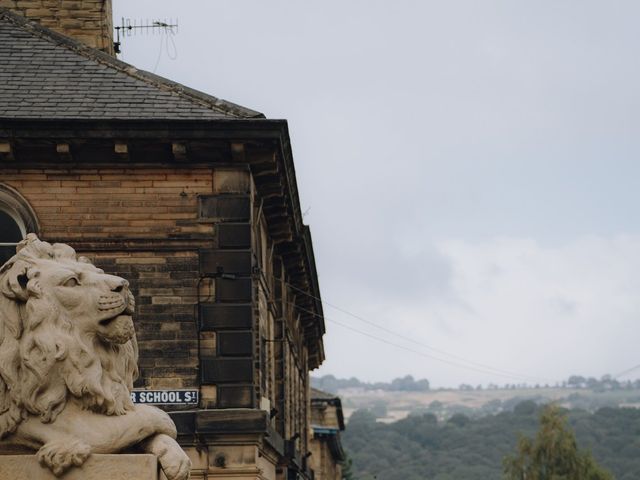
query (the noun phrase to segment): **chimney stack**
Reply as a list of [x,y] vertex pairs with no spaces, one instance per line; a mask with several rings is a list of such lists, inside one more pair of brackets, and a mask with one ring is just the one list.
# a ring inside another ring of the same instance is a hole
[[0,0],[0,7],[4,7],[29,19],[37,22],[44,27],[48,28],[112,55],[115,55],[113,47],[113,33],[112,0]]

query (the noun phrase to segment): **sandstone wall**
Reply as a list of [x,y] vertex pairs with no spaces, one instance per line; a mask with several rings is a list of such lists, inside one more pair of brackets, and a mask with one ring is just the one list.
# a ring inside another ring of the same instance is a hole
[[43,26],[73,38],[92,47],[113,55],[113,33],[112,0],[0,0],[0,7],[4,7],[9,9],[39,23]]

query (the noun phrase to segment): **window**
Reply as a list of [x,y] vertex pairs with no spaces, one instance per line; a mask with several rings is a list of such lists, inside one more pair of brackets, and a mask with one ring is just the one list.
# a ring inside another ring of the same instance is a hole
[[16,250],[16,245],[30,232],[38,233],[38,227],[35,215],[26,200],[14,189],[5,185],[0,184],[0,266],[2,265],[14,255]]
[[14,218],[5,211],[0,210],[0,264],[3,264],[15,254],[16,246],[24,237],[24,233]]

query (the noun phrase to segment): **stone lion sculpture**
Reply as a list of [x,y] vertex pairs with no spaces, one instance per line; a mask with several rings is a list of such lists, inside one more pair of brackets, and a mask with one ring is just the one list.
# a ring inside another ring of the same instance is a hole
[[156,455],[168,480],[186,480],[189,476],[191,462],[175,440],[177,429],[167,414],[161,410],[147,405],[134,405],[129,395],[138,372],[138,352],[133,321],[134,301],[126,280],[105,273],[80,256],[69,245],[45,243],[31,233],[18,245],[16,255],[0,268],[0,440],[0,451],[13,452],[19,449],[37,450],[37,459],[58,476],[72,466],[81,466],[91,453],[117,453],[133,448]]

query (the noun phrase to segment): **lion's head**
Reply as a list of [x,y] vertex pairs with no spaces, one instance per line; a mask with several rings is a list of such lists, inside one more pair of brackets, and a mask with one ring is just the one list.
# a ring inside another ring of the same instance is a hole
[[52,422],[69,401],[79,402],[83,407],[109,415],[120,415],[133,408],[129,394],[137,374],[137,346],[132,318],[134,303],[126,280],[103,272],[83,257],[78,257],[72,248],[63,244],[51,244],[41,241],[32,233],[18,246],[16,255],[0,268],[0,437],[13,431],[27,414],[39,415],[43,422]]

